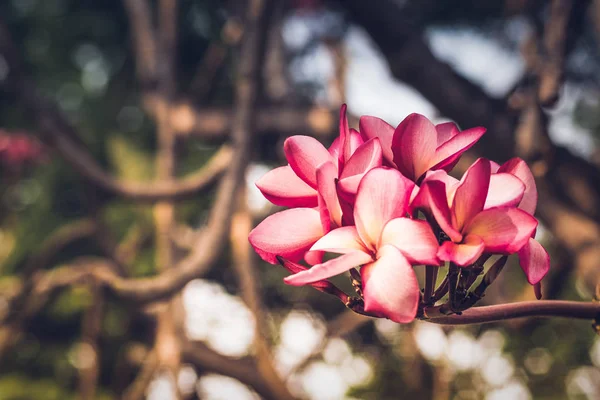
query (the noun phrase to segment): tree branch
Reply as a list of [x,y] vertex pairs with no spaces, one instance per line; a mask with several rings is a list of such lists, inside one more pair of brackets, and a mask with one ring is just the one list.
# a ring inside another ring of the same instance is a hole
[[228,376],[238,380],[254,389],[261,397],[267,400],[278,400],[277,394],[272,391],[268,383],[258,371],[254,362],[248,359],[238,359],[224,356],[216,352],[201,342],[192,342],[188,341],[183,343],[183,358],[184,362],[190,363],[197,367],[198,369]]
[[591,320],[600,318],[600,303],[593,302],[560,301],[556,300],[539,300],[489,306],[476,307],[466,310],[460,315],[445,315],[439,311],[441,306],[424,308],[425,315],[423,319],[428,322],[449,325],[457,325],[476,324],[496,322],[514,318],[533,317],[559,317]]
[[137,75],[142,85],[149,86],[155,84],[157,77],[157,63],[158,61],[156,43],[156,36],[153,27],[151,11],[147,0],[124,0],[123,2],[129,18],[130,26],[132,30],[132,42],[135,53]]

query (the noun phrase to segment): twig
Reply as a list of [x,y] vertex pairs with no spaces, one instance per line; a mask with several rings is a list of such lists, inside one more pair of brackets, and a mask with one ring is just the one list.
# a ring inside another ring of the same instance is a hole
[[152,24],[152,17],[149,5],[147,0],[123,0],[128,15],[130,24],[132,30],[133,46],[135,51],[136,67],[138,78],[143,85],[150,86],[157,80],[157,57],[156,38]]
[[134,381],[125,391],[122,397],[123,400],[141,400],[144,398],[144,394],[158,368],[158,357],[155,351],[151,351],[148,355]]
[[585,319],[592,320],[600,316],[600,304],[592,302],[560,301],[559,300],[540,300],[489,306],[474,307],[462,312],[462,315],[446,315],[439,313],[440,306],[425,308],[425,321],[439,324],[456,325],[476,324],[496,322],[515,318],[530,317],[560,317],[578,319]]
[[[288,136],[299,132],[321,138],[328,138],[337,128],[339,110],[335,110],[316,106],[268,106],[255,110],[255,129],[257,134],[273,134],[283,136]],[[220,108],[199,108],[186,101],[177,101],[172,110],[172,124],[178,135],[183,136],[191,135],[207,140],[224,140],[231,133],[232,119],[232,110]],[[350,116],[351,123],[356,123],[357,118]]]
[[229,376],[251,387],[263,398],[267,400],[278,400],[277,394],[272,391],[270,386],[263,376],[259,373],[254,362],[250,359],[238,359],[224,356],[211,349],[203,343],[186,341],[183,345],[182,352],[184,362],[190,363],[201,371],[206,371]]
[[436,303],[433,300],[433,295],[435,284],[436,284],[439,267],[434,265],[426,265],[425,268],[426,275],[425,278],[425,286],[423,294],[423,301],[425,305],[430,305]]
[[80,379],[79,384],[79,398],[82,400],[91,400],[95,399],[99,377],[101,356],[100,353],[100,347],[98,342],[101,335],[104,303],[102,290],[96,285],[91,285],[90,289],[92,293],[92,303],[89,308],[85,311],[82,323],[82,342],[78,350],[79,364],[78,366]]
[[573,2],[569,0],[553,0],[550,9],[550,15],[547,20],[544,29],[543,42],[545,53],[544,61],[539,72],[538,97],[540,103],[545,106],[553,104],[558,98],[560,87],[561,87],[564,73],[564,62],[567,43],[567,30],[572,8]]

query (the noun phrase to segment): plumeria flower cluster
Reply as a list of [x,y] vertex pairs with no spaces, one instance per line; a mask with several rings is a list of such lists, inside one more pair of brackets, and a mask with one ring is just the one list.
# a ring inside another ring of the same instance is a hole
[[[483,270],[483,265],[491,256],[517,254],[529,283],[537,286],[549,269],[549,255],[534,238],[538,222],[533,216],[537,201],[537,191],[532,173],[523,160],[514,158],[501,165],[483,158],[474,162],[459,181],[449,174],[463,153],[474,145],[486,131],[480,127],[460,131],[454,123],[434,124],[421,114],[411,114],[395,128],[375,116],[360,117],[359,131],[349,128],[346,116],[346,106],[341,107],[339,136],[327,150],[317,139],[306,136],[292,136],[285,141],[284,150],[289,164],[270,171],[256,183],[265,197],[276,205],[290,208],[265,218],[249,235],[250,243],[263,260],[273,264],[280,263],[292,273],[284,282],[293,286],[310,285],[319,290],[336,295],[355,311],[404,323],[411,321],[447,293],[456,298],[458,288],[464,288],[461,299],[452,298],[451,312],[461,312],[460,299],[469,306],[475,304],[466,292]],[[414,267],[424,265],[435,273],[432,285],[439,268],[447,264],[450,272],[434,295],[432,290],[421,291]],[[329,277],[349,272],[359,297],[350,297],[330,282]]]

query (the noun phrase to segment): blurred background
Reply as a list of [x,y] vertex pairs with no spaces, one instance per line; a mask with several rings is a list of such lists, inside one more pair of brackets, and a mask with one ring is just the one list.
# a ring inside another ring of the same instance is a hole
[[[282,140],[293,134],[313,135],[327,145],[337,136],[339,106],[346,101],[354,128],[360,115],[376,115],[395,125],[411,112],[420,112],[436,122],[452,120],[464,129],[482,125],[489,129],[479,145],[462,158],[467,163],[482,154],[500,163],[517,155],[527,160],[536,176],[540,194],[538,235],[552,255],[552,270],[543,282],[543,297],[591,301],[600,273],[600,1],[477,0],[344,0],[4,0],[0,6],[0,399],[343,399],[600,399],[600,340],[588,321],[543,319],[455,328],[421,322],[405,325],[355,315],[334,298],[311,289],[284,286],[284,268],[260,262],[246,243],[249,229],[275,210],[255,189],[253,182],[273,167],[283,165]],[[494,304],[535,298],[515,259],[507,266],[481,303]]]

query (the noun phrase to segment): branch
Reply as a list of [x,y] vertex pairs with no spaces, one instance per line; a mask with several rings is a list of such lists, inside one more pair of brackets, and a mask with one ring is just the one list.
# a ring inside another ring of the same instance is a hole
[[248,359],[238,359],[224,356],[216,352],[201,342],[192,342],[188,341],[183,344],[182,354],[184,362],[191,363],[199,369],[231,377],[238,380],[254,389],[261,397],[267,400],[278,400],[277,395],[271,389],[268,383],[258,371],[254,362]]
[[79,347],[77,354],[80,360],[79,371],[79,391],[81,400],[93,400],[96,396],[97,389],[100,371],[100,360],[102,359],[100,349],[100,337],[102,333],[102,322],[104,315],[104,302],[102,290],[93,284],[90,288],[92,295],[92,303],[84,313],[82,324],[82,341]]
[[9,65],[10,76],[3,81],[7,86],[13,89],[16,94],[31,111],[35,118],[42,134],[71,165],[88,180],[103,189],[121,196],[136,200],[153,201],[176,198],[194,194],[212,184],[221,174],[231,161],[231,150],[227,147],[218,152],[206,166],[196,173],[179,181],[170,181],[148,184],[125,182],[113,178],[100,167],[83,146],[75,129],[62,114],[53,102],[41,96],[35,87],[22,73],[15,48],[11,41],[5,25],[0,22],[0,54],[4,55]]
[[532,317],[556,317],[593,320],[594,319],[600,318],[600,303],[594,302],[561,301],[555,300],[540,300],[538,301],[530,301],[508,304],[488,306],[476,307],[466,310],[460,315],[445,315],[440,312],[440,306],[425,308],[423,320],[434,323],[449,325],[457,325],[476,324],[496,322],[515,318]]
[[148,86],[154,84],[157,78],[157,59],[156,36],[153,28],[151,11],[147,0],[124,0],[124,5],[129,18],[130,25],[132,30],[132,43],[135,51],[136,67],[138,78],[142,84]]
[[125,391],[122,397],[123,400],[142,400],[144,397],[144,393],[151,382],[158,367],[158,358],[155,350],[152,350],[147,356],[142,365],[134,381]]
[[[339,110],[334,110],[316,106],[301,106],[297,107],[287,106],[264,106],[256,110],[255,121],[256,132],[260,134],[270,133],[276,135],[287,136],[295,134],[304,134],[322,138],[330,137],[332,133],[337,131],[338,125]],[[177,134],[184,137],[188,135],[210,140],[222,140],[230,134],[232,121],[232,111],[226,109],[212,108],[199,109],[189,102],[181,101],[174,105],[171,114],[172,124]],[[351,123],[358,121],[351,119]]]

